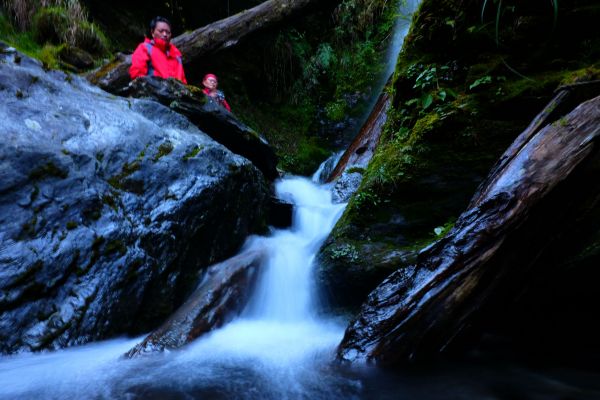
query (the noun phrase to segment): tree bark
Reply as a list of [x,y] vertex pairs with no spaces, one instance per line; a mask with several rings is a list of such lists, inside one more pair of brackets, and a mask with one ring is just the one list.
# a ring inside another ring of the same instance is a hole
[[[252,8],[174,38],[172,42],[182,52],[184,64],[188,64],[198,58],[211,53],[236,45],[241,39],[250,34],[273,25],[293,15],[312,3],[317,3],[317,0],[268,0]],[[131,64],[131,55],[120,55],[116,60],[89,74],[87,78],[93,83],[110,92],[116,92],[130,81],[128,70]]]
[[[479,192],[448,235],[421,252],[415,265],[395,272],[370,294],[357,317],[350,325],[338,350],[338,357],[343,360],[372,362],[383,366],[432,357],[448,349],[471,328],[479,312],[492,302],[504,300],[502,289],[509,285],[517,288],[540,256],[551,247],[559,245],[564,232],[576,230],[575,222],[589,214],[600,202],[600,182],[597,178],[600,168],[600,96],[582,104],[565,116],[539,130],[541,120],[547,121],[548,108],[544,110],[508,151]],[[562,96],[551,103],[561,102]]]

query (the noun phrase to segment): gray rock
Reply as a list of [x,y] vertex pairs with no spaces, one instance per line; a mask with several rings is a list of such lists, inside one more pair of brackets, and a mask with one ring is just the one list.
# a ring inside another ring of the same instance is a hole
[[247,302],[255,282],[259,266],[265,252],[257,249],[242,253],[209,268],[205,278],[186,302],[164,323],[141,342],[127,352],[125,356],[130,358],[178,348],[189,343],[200,336],[223,325],[242,311]]
[[0,350],[4,353],[62,347],[105,338],[118,334],[146,332],[155,327],[180,305],[196,286],[206,267],[233,254],[248,234],[263,228],[270,190],[262,174],[246,159],[232,153],[199,130],[184,117],[153,101],[121,98],[106,93],[78,77],[55,71],[45,71],[41,64],[0,43],[0,78],[2,134],[0,149]]
[[138,98],[148,98],[156,101],[187,117],[188,119],[212,138],[226,147],[231,151],[248,159],[254,163],[268,179],[273,180],[279,177],[279,173],[276,168],[278,159],[270,145],[256,132],[238,120],[233,114],[209,99],[200,89],[192,86],[187,86],[175,78],[166,79],[151,77],[139,77],[130,83],[121,93]]

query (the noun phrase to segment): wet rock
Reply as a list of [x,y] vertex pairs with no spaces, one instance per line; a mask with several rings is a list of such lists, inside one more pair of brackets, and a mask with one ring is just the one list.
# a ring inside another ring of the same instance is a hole
[[332,198],[335,203],[342,203],[347,202],[350,198],[356,191],[360,185],[362,178],[362,172],[350,172],[344,171],[341,175],[335,182],[335,184],[332,189]]
[[92,68],[94,64],[94,60],[92,56],[86,51],[76,47],[72,46],[66,46],[60,49],[58,56],[60,60],[72,67],[78,71],[83,71]]
[[0,111],[3,135],[0,153],[0,351],[4,353],[62,347],[110,337],[117,334],[146,332],[165,319],[193,290],[206,267],[233,254],[248,234],[263,229],[270,189],[262,174],[246,159],[232,153],[206,135],[184,117],[153,101],[120,98],[102,91],[81,78],[56,71],[45,71],[42,64],[0,44],[0,91],[4,100]]
[[193,123],[218,142],[224,145],[230,150],[247,158],[259,168],[268,179],[273,180],[280,176],[276,168],[278,159],[273,150],[260,135],[236,119],[234,115],[213,102],[206,102],[206,96],[197,88],[187,86],[174,79],[164,79],[153,77],[140,77],[133,81],[129,85],[122,93],[133,97],[153,99],[169,107],[173,110],[185,116]]
[[286,228],[290,227],[292,223],[293,211],[293,204],[283,201],[274,197],[272,197],[269,204],[268,221],[267,219],[268,224],[277,228]]
[[253,250],[238,255],[221,263],[210,267],[199,286],[185,303],[160,327],[149,335],[139,344],[127,352],[125,356],[129,358],[178,348],[192,341],[203,334],[223,325],[233,317],[240,313],[246,304],[255,282],[259,265],[264,254],[257,250]]

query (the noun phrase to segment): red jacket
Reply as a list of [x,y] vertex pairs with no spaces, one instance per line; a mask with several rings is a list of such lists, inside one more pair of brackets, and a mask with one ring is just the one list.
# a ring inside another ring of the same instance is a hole
[[165,45],[165,43],[157,42],[146,38],[144,42],[138,45],[132,56],[132,63],[129,71],[131,79],[149,75],[164,78],[168,78],[173,77],[187,84],[182,63],[182,56],[179,50],[173,44]]
[[210,90],[207,88],[203,88],[203,93],[205,94],[211,99],[216,101],[216,103],[222,106],[231,112],[231,109],[229,105],[225,99],[224,93],[221,91],[217,90],[217,93],[215,97],[210,96]]

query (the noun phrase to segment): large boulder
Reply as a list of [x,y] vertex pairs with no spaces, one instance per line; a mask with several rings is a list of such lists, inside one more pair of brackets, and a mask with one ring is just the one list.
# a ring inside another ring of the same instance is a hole
[[242,155],[254,163],[268,179],[274,180],[279,177],[277,166],[278,159],[270,145],[256,132],[241,122],[230,112],[219,106],[199,89],[193,86],[187,86],[174,78],[164,79],[153,77],[140,77],[131,82],[121,92],[132,97],[153,99],[183,115],[215,140],[225,146],[234,153]]
[[121,334],[146,332],[155,327],[183,302],[196,286],[206,267],[233,254],[248,234],[264,229],[264,211],[269,199],[269,186],[264,177],[247,159],[232,153],[202,132],[184,117],[153,101],[116,97],[90,85],[86,80],[60,72],[44,70],[40,63],[0,44],[0,76],[2,135],[0,154],[0,350],[4,353],[62,347]]

